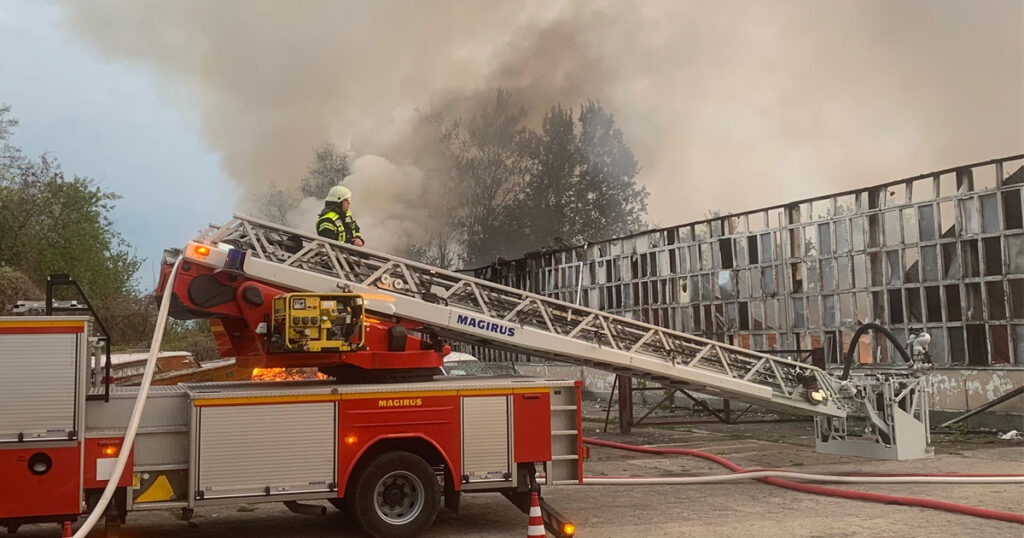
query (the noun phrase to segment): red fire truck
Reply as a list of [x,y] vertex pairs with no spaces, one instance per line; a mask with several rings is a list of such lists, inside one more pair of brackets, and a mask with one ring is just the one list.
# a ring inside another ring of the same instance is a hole
[[[436,375],[448,347],[423,328],[396,318],[380,319],[367,311],[367,296],[350,293],[303,293],[277,287],[195,263],[181,266],[173,293],[173,314],[181,318],[218,317],[226,328],[241,363],[266,366],[317,366],[334,379],[303,381],[200,383],[153,387],[128,463],[106,515],[107,529],[116,528],[132,510],[179,508],[187,520],[195,509],[226,503],[284,502],[291,510],[307,514],[321,509],[301,501],[325,500],[349,512],[364,530],[374,536],[416,536],[431,524],[442,505],[457,512],[462,493],[501,492],[525,512],[532,491],[539,491],[538,470],[551,481],[572,482],[581,478],[580,386],[578,382],[517,377],[448,377]],[[44,316],[0,317],[0,525],[13,532],[24,523],[73,520],[91,510],[114,469],[138,389],[110,386],[101,367],[106,332],[93,316]],[[543,501],[547,530],[557,536],[571,536],[575,527]],[[74,282],[56,275],[47,287]]]
[[[896,459],[928,457],[927,380],[918,367],[849,377],[849,361],[840,377],[815,366],[713,341],[330,240],[238,214],[227,225],[209,227],[183,249],[166,251],[158,291],[172,316],[179,319],[218,319],[241,367],[317,367],[328,379],[312,381],[197,383],[155,387],[146,392],[109,384],[109,337],[86,299],[79,307],[92,316],[55,316],[52,288],[77,284],[61,275],[48,282],[46,316],[0,318],[0,525],[12,530],[27,522],[71,520],[110,497],[99,493],[113,479],[136,399],[149,398],[106,516],[113,527],[131,510],[179,508],[186,519],[194,510],[218,504],[281,501],[296,512],[316,511],[301,501],[326,500],[349,511],[366,531],[377,536],[413,536],[431,524],[441,505],[457,510],[462,493],[500,492],[526,512],[531,495],[543,484],[582,483],[580,383],[571,381],[515,377],[438,376],[451,341],[608,370],[675,388],[692,389],[765,407],[815,416],[815,439],[819,451]],[[576,527],[541,500],[546,529],[555,536],[568,536]],[[864,436],[848,434],[846,415],[861,409],[870,424]]]

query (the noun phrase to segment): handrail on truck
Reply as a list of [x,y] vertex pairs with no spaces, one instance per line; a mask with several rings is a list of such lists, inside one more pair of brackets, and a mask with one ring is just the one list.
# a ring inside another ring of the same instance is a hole
[[[55,312],[75,312],[88,311],[102,334],[98,339],[104,343],[105,351],[105,359],[103,384],[105,392],[101,395],[87,393],[86,398],[90,400],[97,400],[102,399],[105,403],[110,401],[110,386],[112,382],[111,350],[112,338],[101,317],[93,306],[80,284],[67,273],[51,273],[47,278],[45,296],[45,314],[50,317]],[[60,287],[75,287],[85,306],[64,306],[54,305],[54,289]]]

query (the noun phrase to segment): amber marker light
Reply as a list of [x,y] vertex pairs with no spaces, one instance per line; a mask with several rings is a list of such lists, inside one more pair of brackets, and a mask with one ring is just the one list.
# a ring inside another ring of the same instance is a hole
[[348,445],[350,446],[354,445],[357,441],[358,440],[356,436],[354,435],[349,435],[344,438],[344,442]]
[[568,536],[574,536],[576,528],[574,524],[570,523],[564,523],[562,529],[563,533]]
[[110,457],[116,456],[118,453],[118,445],[114,444],[108,444],[106,445],[100,445],[100,451],[103,456]]
[[210,254],[210,247],[205,245],[197,245],[195,249],[195,254],[202,256],[206,256]]
[[395,298],[387,295],[381,294],[362,294],[362,297],[367,300],[376,300],[388,302],[395,302]]

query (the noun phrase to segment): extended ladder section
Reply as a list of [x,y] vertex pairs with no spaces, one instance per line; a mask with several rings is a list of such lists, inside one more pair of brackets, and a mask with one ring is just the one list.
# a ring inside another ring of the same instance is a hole
[[[349,291],[367,296],[367,310],[418,322],[448,338],[643,378],[668,386],[694,389],[789,412],[844,418],[850,404],[841,398],[830,375],[816,367],[597,311],[366,249],[348,245],[250,217],[237,215],[224,226],[210,225],[185,252],[186,257],[198,263],[224,268],[231,248],[246,252],[239,268],[250,277],[296,290],[316,292]],[[827,398],[814,404],[804,389],[812,375]],[[211,247],[211,253],[201,257],[194,252],[197,242]],[[233,264],[239,264],[238,253],[233,253]]]

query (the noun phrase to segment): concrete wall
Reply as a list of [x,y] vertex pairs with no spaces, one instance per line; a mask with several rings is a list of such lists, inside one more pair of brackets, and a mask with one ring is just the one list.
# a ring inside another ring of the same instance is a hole
[[[1024,369],[973,369],[939,368],[933,374],[933,390],[931,402],[931,409],[949,411],[965,411],[976,408],[1024,384]],[[1013,399],[993,408],[992,412],[998,412],[1024,415],[1024,396]]]

